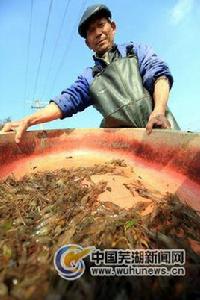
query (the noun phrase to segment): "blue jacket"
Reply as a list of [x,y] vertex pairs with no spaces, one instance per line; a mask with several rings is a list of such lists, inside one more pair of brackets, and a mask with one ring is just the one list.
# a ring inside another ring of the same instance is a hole
[[[66,117],[71,117],[72,115],[84,110],[84,109],[93,104],[89,93],[91,84],[94,79],[92,75],[92,67],[85,68],[85,70],[70,87],[62,91],[60,96],[51,99],[51,101],[54,101],[62,111],[62,119]],[[152,94],[154,89],[154,83],[157,78],[163,75],[167,76],[169,80],[171,88],[173,82],[173,78],[168,67],[153,51],[149,46],[138,44],[133,43],[135,53],[138,59],[139,68],[140,72],[143,82],[144,87]],[[126,47],[132,43],[129,44],[117,45],[117,49],[118,49],[122,57],[126,57]],[[96,65],[101,62],[96,58],[94,59]]]

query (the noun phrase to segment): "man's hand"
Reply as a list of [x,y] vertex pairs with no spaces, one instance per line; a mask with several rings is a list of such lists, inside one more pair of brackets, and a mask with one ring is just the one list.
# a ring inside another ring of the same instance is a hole
[[16,134],[15,139],[16,143],[19,143],[23,135],[28,127],[39,124],[44,123],[58,119],[62,117],[62,113],[59,107],[53,102],[49,103],[46,107],[39,110],[33,114],[29,116],[28,116],[21,120],[16,122],[12,122],[5,124],[1,132],[0,133],[14,131]]
[[16,143],[20,143],[20,141],[24,133],[27,129],[29,127],[29,123],[28,119],[24,119],[19,121],[14,122],[10,122],[5,124],[1,131],[1,133],[13,131],[15,132],[15,139]]
[[153,112],[152,112],[149,118],[149,120],[146,126],[146,131],[148,135],[151,134],[153,127],[161,128],[168,129],[166,128],[171,128],[170,122],[167,119],[164,114],[160,114]]

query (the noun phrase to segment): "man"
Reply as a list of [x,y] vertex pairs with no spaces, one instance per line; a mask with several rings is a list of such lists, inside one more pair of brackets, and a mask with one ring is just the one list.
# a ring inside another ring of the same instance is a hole
[[48,106],[25,118],[17,122],[6,123],[2,131],[6,132],[14,130],[16,133],[16,142],[18,143],[26,130],[30,126],[51,121],[60,118],[70,117],[74,114],[83,110],[90,105],[93,105],[104,117],[100,127],[137,127],[146,128],[148,135],[152,132],[152,127],[180,129],[179,128],[173,116],[167,107],[167,103],[170,89],[173,83],[173,78],[166,64],[148,47],[131,43],[123,45],[116,45],[114,42],[114,37],[116,30],[116,25],[111,19],[111,11],[104,5],[92,5],[86,9],[81,19],[78,29],[79,34],[84,38],[88,47],[95,52],[94,59],[95,64],[93,68],[88,68],[80,75],[72,86],[62,92],[60,96],[51,100]]

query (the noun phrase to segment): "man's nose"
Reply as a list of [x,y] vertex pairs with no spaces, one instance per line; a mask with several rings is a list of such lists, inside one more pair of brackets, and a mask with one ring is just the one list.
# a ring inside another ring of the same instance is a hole
[[100,36],[102,33],[102,29],[98,27],[96,27],[95,32],[96,37]]

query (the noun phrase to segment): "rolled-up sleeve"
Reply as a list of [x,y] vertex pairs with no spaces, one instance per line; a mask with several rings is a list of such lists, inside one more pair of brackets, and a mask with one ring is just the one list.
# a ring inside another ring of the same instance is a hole
[[86,108],[91,105],[91,99],[89,94],[89,90],[92,79],[92,69],[88,68],[82,73],[84,74],[79,75],[76,81],[68,88],[62,91],[60,96],[55,97],[50,100],[50,102],[53,102],[57,104],[60,109],[62,113],[62,119],[67,118],[65,117],[70,117],[79,112],[84,110]]
[[173,84],[173,77],[167,64],[155,54],[151,47],[144,45],[137,45],[135,46],[135,50],[138,60],[139,66],[141,77],[142,75],[143,84],[148,91],[152,94],[154,90],[154,84],[157,79],[161,76],[165,76],[167,77],[169,81],[170,87],[171,88]]

